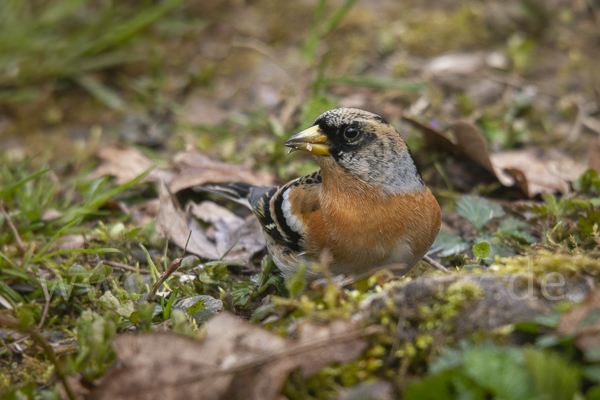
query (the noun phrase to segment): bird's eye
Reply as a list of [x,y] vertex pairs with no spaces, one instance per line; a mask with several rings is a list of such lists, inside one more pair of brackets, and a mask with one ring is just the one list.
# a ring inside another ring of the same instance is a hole
[[357,127],[351,126],[350,126],[346,128],[344,132],[344,138],[348,140],[353,140],[357,138],[360,132],[360,131]]

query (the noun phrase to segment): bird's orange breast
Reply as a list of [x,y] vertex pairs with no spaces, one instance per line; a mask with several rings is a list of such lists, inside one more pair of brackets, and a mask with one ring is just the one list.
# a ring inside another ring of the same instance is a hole
[[344,182],[343,174],[341,179],[326,186],[326,176],[320,192],[320,209],[310,214],[306,227],[307,231],[305,247],[308,256],[318,260],[323,253],[327,253],[333,273],[361,273],[390,261],[397,263],[414,264],[429,248],[435,239],[441,223],[441,213],[438,203],[427,188],[417,192],[388,195],[372,189],[367,184],[350,179]]

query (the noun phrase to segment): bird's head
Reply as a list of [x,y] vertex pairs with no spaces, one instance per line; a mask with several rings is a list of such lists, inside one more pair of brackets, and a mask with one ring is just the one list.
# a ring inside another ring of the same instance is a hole
[[326,112],[317,118],[313,126],[291,137],[284,143],[292,150],[301,150],[317,156],[318,161],[324,173],[335,164],[345,173],[361,180],[372,186],[380,186],[385,192],[398,193],[424,189],[423,181],[406,144],[394,127],[378,115],[363,110],[348,108],[339,108]]

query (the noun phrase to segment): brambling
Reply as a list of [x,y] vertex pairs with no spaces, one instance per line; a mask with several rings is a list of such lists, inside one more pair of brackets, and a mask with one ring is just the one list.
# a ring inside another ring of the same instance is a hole
[[[313,126],[289,138],[285,143],[291,152],[299,150],[315,155],[320,167],[318,171],[278,187],[261,187],[243,183],[234,183],[218,186],[202,186],[195,189],[216,193],[249,207],[257,217],[264,231],[268,250],[276,264],[286,277],[295,273],[301,265],[325,263],[333,274],[361,274],[385,265],[402,264],[401,272],[408,272],[425,254],[435,240],[441,224],[441,210],[436,200],[425,184],[407,145],[398,132],[380,116],[358,109],[340,108],[326,112],[317,118]],[[306,277],[313,280],[321,275],[307,268]]]

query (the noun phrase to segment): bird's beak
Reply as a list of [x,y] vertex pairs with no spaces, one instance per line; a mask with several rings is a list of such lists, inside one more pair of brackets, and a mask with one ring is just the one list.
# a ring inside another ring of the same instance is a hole
[[285,142],[285,146],[290,147],[290,151],[288,153],[298,150],[304,151],[314,155],[330,155],[329,148],[325,143],[328,137],[320,130],[319,125],[315,125],[291,137]]

